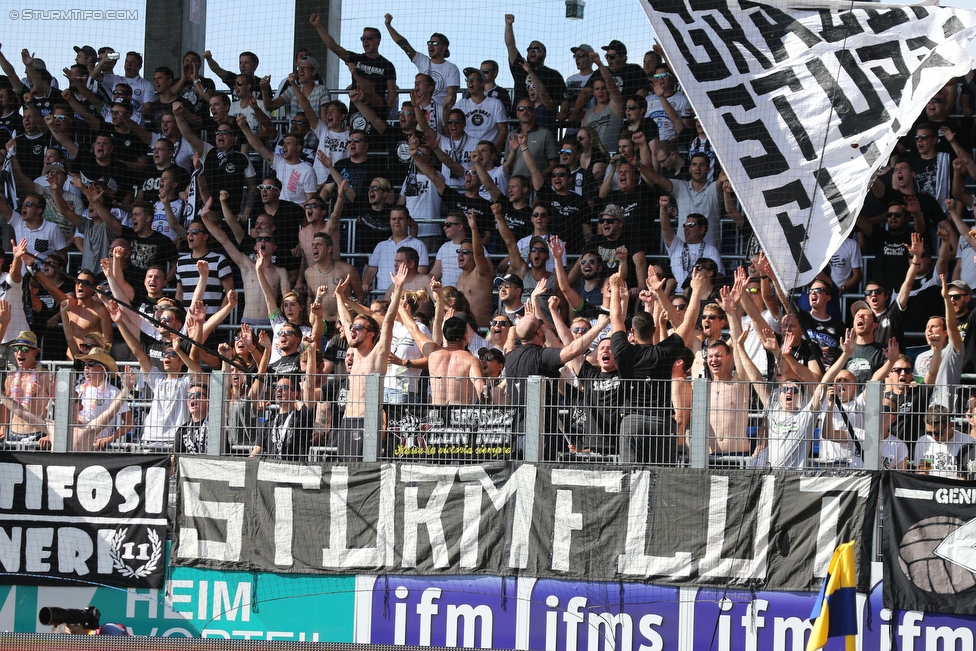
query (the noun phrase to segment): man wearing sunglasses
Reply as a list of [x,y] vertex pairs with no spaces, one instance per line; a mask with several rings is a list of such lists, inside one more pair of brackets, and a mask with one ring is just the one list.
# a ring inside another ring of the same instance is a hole
[[310,164],[301,160],[303,139],[296,134],[285,134],[282,139],[282,155],[272,153],[249,127],[246,116],[237,116],[237,123],[252,148],[267,162],[281,182],[281,190],[280,199],[301,206],[316,193],[317,188],[315,172]]
[[537,40],[530,41],[523,59],[516,43],[514,32],[515,15],[506,13],[504,39],[508,54],[510,71],[515,82],[514,87],[513,106],[517,107],[519,100],[529,98],[527,89],[530,82],[530,77],[523,68],[523,62],[527,62],[533,73],[543,85],[556,104],[557,113],[563,113],[568,109],[567,88],[563,76],[555,70],[544,65],[547,54],[546,46]]
[[825,280],[819,278],[811,282],[807,289],[808,298],[810,307],[809,311],[799,310],[799,317],[800,322],[811,342],[819,346],[825,366],[830,366],[836,361],[840,353],[840,342],[846,330],[844,322],[828,311],[828,304],[832,300],[830,284]]
[[[12,355],[17,367],[16,371],[8,375],[4,383],[4,395],[19,403],[29,413],[39,418],[47,418],[49,402],[55,398],[54,372],[38,369],[40,354],[36,335],[30,331],[22,331],[8,345],[8,350]],[[0,414],[0,421],[5,424],[0,426],[0,441],[8,442],[23,441],[39,441],[45,434],[16,414],[9,413],[5,407]]]
[[623,96],[627,97],[638,94],[647,97],[649,90],[648,80],[641,66],[627,62],[628,53],[625,45],[620,40],[612,40],[608,45],[601,48],[606,52],[607,67],[610,71],[614,81]]
[[427,43],[427,55],[417,52],[407,40],[392,26],[393,16],[387,12],[384,18],[385,25],[391,37],[404,52],[421,73],[428,75],[434,80],[433,101],[439,106],[443,106],[443,111],[446,115],[455,103],[457,93],[460,87],[460,73],[458,67],[446,60],[450,55],[450,43],[447,37],[441,33],[433,33]]
[[373,109],[381,115],[385,116],[391,107],[397,105],[398,97],[395,66],[377,51],[382,37],[379,29],[372,27],[365,27],[360,40],[363,50],[362,54],[349,51],[338,44],[328,31],[317,13],[312,13],[309,19],[310,24],[315,28],[326,47],[345,63],[354,65],[353,78],[353,87],[363,91],[366,100]]
[[646,116],[654,121],[657,125],[660,139],[677,141],[679,135],[686,129],[694,130],[693,115],[693,110],[689,101],[683,92],[677,90],[677,80],[673,73],[667,65],[662,63],[655,70],[651,80],[651,89],[652,93],[648,93],[648,104]]
[[506,144],[508,131],[507,116],[504,106],[500,100],[485,95],[486,76],[480,68],[469,67],[464,69],[467,91],[466,96],[456,103],[455,108],[462,112],[466,120],[466,131],[475,141],[488,140],[494,143],[496,148],[502,148]]
[[213,315],[226,300],[226,294],[234,289],[231,264],[225,256],[209,249],[210,234],[201,220],[193,220],[187,228],[187,244],[190,250],[180,256],[177,262],[176,283],[176,298],[188,306],[196,288],[201,281],[199,266],[201,262],[207,265],[207,276],[204,280],[206,286],[203,297],[208,316]]
[[187,109],[179,102],[174,102],[173,110],[181,135],[203,162],[203,174],[211,197],[219,197],[222,189],[229,193],[228,204],[236,215],[246,211],[244,204],[245,193],[253,197],[256,192],[255,185],[256,172],[248,157],[236,149],[237,139],[237,128],[235,120],[229,117],[223,118],[217,122],[214,132],[214,145],[204,142],[186,121]]

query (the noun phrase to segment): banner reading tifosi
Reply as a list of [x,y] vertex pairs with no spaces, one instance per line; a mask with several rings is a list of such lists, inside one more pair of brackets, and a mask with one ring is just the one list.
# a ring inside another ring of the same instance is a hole
[[[462,466],[432,466],[385,464],[308,465],[284,462],[183,457],[179,460],[177,525],[172,561],[179,565],[278,572],[461,574],[521,575],[594,580],[754,586],[768,589],[815,590],[821,582],[835,545],[850,539],[859,540],[859,568],[867,568],[877,482],[871,473],[837,476],[781,471],[724,474],[705,470],[586,467],[565,468],[502,463]],[[868,576],[861,572],[861,587],[866,590]]]
[[885,479],[883,496],[885,517],[884,580],[884,605],[892,609],[976,615],[976,482],[966,482],[927,476],[915,476],[899,473],[888,473]]
[[161,455],[144,455],[3,453],[0,460],[0,583],[47,583],[73,580],[125,587],[162,587],[165,565],[166,516],[169,457]]

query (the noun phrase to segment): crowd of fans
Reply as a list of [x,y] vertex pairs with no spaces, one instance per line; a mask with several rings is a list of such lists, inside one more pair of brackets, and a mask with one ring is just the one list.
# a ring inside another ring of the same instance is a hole
[[[976,86],[970,73],[937,93],[877,177],[851,236],[809,286],[785,292],[758,247],[708,138],[659,48],[631,64],[625,43],[571,47],[573,74],[563,77],[538,39],[519,51],[512,14],[503,25],[514,89],[497,86],[498,61],[451,63],[449,37],[434,32],[419,53],[385,15],[385,33],[416,64],[406,84],[380,50],[384,29],[364,28],[359,53],[336,43],[315,13],[309,21],[350,71],[353,84],[332,96],[308,50],[299,50],[294,71],[274,89],[254,53],[241,52],[238,73],[223,69],[209,53],[186,52],[179,74],[163,65],[144,78],[140,53],[79,47],[62,83],[25,48],[19,70],[0,49],[0,131],[6,188],[0,206],[8,254],[0,285],[0,320],[7,357],[0,438],[50,448],[53,381],[41,361],[71,360],[80,372],[71,435],[74,449],[103,449],[127,440],[202,453],[208,435],[209,369],[228,371],[227,443],[250,454],[302,459],[317,444],[337,458],[362,457],[367,375],[383,375],[383,404],[511,407],[513,432],[503,455],[521,455],[527,376],[547,376],[545,428],[561,434],[543,452],[551,458],[600,452],[633,463],[676,463],[687,448],[692,378],[709,377],[709,453],[758,465],[799,468],[811,462],[815,427],[819,428],[818,463],[862,464],[866,381],[884,380],[884,464],[954,474],[968,469],[975,440],[954,429],[954,416],[976,412],[961,379],[976,372],[976,334],[968,331],[976,262],[967,182],[976,176],[969,136]],[[905,332],[924,331],[924,353],[913,358]],[[129,410],[134,392],[147,396],[148,410]],[[143,372],[119,374],[119,362],[134,362]],[[750,420],[749,406],[765,414],[759,425]]]

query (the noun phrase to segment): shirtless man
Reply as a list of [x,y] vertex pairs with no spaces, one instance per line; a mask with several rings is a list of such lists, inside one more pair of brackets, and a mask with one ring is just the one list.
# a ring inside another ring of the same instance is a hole
[[494,270],[492,262],[486,257],[474,210],[466,214],[472,238],[465,238],[459,246],[456,262],[461,270],[456,286],[467,298],[476,321],[480,327],[486,327],[493,313],[492,293],[494,278]]
[[469,406],[474,404],[483,391],[484,383],[481,361],[467,350],[467,324],[455,316],[444,321],[442,332],[445,344],[442,348],[424,335],[415,322],[400,306],[400,317],[428,361],[428,369],[431,380],[431,404],[440,406],[451,405]]
[[[4,383],[4,395],[16,401],[30,413],[39,418],[47,418],[48,406],[55,394],[54,373],[37,368],[40,354],[36,336],[33,332],[23,331],[13,340],[8,343],[18,369],[9,375]],[[24,441],[35,440],[42,449],[50,448],[50,438],[37,427],[4,407],[2,411],[2,422],[7,425],[0,426],[0,440],[9,441]]]
[[[240,322],[252,325],[263,325],[267,323],[266,304],[256,275],[255,262],[248,256],[241,252],[233,241],[226,235],[210,207],[211,203],[208,199],[202,214],[202,221],[212,236],[217,240],[234,263],[240,268],[245,293],[245,308]],[[280,289],[280,295],[275,297],[275,300],[291,291],[287,270],[269,263],[265,268],[265,277],[272,289]],[[263,253],[270,257],[276,248],[271,231],[259,230],[255,239],[254,251]]]
[[314,196],[304,203],[303,208],[307,224],[300,229],[298,234],[299,244],[298,250],[291,253],[301,255],[301,262],[299,279],[296,283],[294,288],[297,292],[306,294],[314,297],[316,287],[305,288],[305,270],[314,264],[313,257],[312,244],[316,234],[328,230],[325,218],[326,210],[326,203],[320,197]]
[[[94,289],[97,285],[94,273],[86,268],[77,273],[74,296],[69,296],[63,292],[41,273],[34,276],[61,305],[62,325],[66,338],[75,343],[74,349],[84,342],[85,335],[93,331],[99,331],[110,345],[112,340],[112,322],[107,310],[101,303],[95,300]],[[70,344],[67,353],[69,359],[74,359]]]
[[357,268],[333,257],[334,240],[326,233],[321,231],[316,233],[311,241],[311,259],[314,263],[305,270],[305,283],[310,295],[314,295],[320,287],[325,287],[327,291],[322,299],[323,317],[326,323],[330,325],[325,334],[331,336],[338,317],[335,298],[333,292],[339,283],[345,278],[349,279],[351,291],[357,300],[363,301],[364,295]]
[[[363,455],[363,430],[365,422],[365,376],[372,374],[385,374],[390,352],[394,319],[392,314],[385,318],[381,327],[371,316],[358,315],[353,319],[345,303],[346,293],[349,287],[349,277],[338,284],[334,292],[337,303],[338,312],[349,348],[356,350],[355,360],[349,374],[348,397],[345,412],[336,437],[338,458],[342,460],[361,460]],[[394,289],[390,297],[391,305],[399,305],[403,287],[407,277],[407,268],[401,264],[390,277]]]
[[[735,369],[741,365],[738,359],[739,349],[720,339],[710,343],[707,350],[705,363],[711,372],[712,380],[709,384],[709,451],[710,455],[749,455],[751,451],[747,435],[750,385],[735,373]],[[727,314],[734,314],[743,292],[744,284],[737,279],[730,292],[727,287],[722,287],[720,305]]]

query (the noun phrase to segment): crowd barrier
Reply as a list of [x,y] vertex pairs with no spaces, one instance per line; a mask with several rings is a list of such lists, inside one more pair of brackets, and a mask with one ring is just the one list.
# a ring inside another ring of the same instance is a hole
[[[299,375],[302,387],[311,380],[308,421],[300,432],[306,443],[282,452],[262,448],[260,456],[303,461],[406,461],[449,464],[503,460],[573,464],[638,464],[662,467],[748,469],[760,467],[856,469],[895,469],[969,478],[969,460],[976,460],[976,440],[970,438],[969,385],[955,386],[932,395],[929,387],[868,382],[856,397],[838,385],[836,394],[847,399],[843,417],[836,408],[829,424],[826,385],[795,383],[796,392],[774,383],[718,382],[705,378],[648,382],[613,378],[496,378],[485,381],[467,377],[430,380],[427,376],[336,375]],[[28,377],[35,387],[29,396],[12,384],[20,375],[8,371],[1,414],[5,449],[28,450],[130,452],[173,452],[173,432],[148,423],[153,408],[157,414],[182,408],[182,420],[189,420],[189,404],[154,398],[138,372],[130,395],[117,396],[122,375],[108,378],[109,388],[93,393],[83,372],[66,367],[36,371]],[[198,451],[213,455],[245,456],[258,453],[255,447],[274,439],[275,429],[289,426],[276,399],[272,375],[262,390],[249,398],[240,373],[213,372],[204,379],[213,398],[207,406],[206,436]],[[468,404],[437,405],[431,402],[429,388],[435,381],[441,389],[452,386],[473,396]],[[954,460],[916,441],[939,427],[945,428]],[[114,409],[118,414],[105,425],[91,422],[92,414]],[[948,402],[948,406],[932,417],[930,403]],[[638,407],[631,392],[653,399]],[[759,389],[768,396],[766,405],[758,399]],[[512,397],[518,393],[524,397],[518,405]]]

